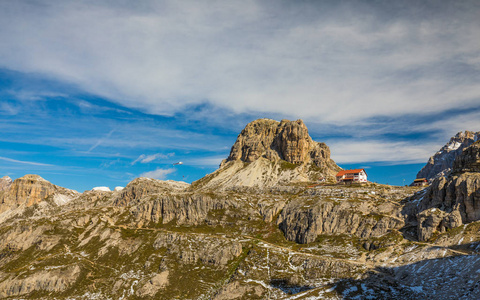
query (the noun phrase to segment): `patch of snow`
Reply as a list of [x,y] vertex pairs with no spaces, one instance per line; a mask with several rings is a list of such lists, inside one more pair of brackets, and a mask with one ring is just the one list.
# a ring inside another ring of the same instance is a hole
[[65,266],[47,266],[43,269],[46,270],[58,269],[63,267]]
[[265,282],[257,280],[249,279],[245,280],[245,282],[250,283],[248,282],[253,282],[261,285],[265,288],[268,289],[272,289],[272,287],[271,286],[266,284]]
[[348,288],[343,291],[343,295],[347,296],[349,294],[353,292],[355,292],[359,289],[355,286],[351,286],[353,287]]
[[130,288],[130,295],[133,295],[134,293],[134,287],[133,289],[134,285],[136,285],[138,282],[138,280],[135,280],[132,284]]
[[91,190],[94,191],[110,192],[111,191],[109,187],[103,186],[99,186],[101,187],[95,187]]
[[464,237],[462,237],[459,241],[457,245],[460,245],[464,239]]
[[458,149],[462,144],[458,142],[455,141],[454,143],[449,143],[448,147],[447,148],[448,150],[453,151]]
[[61,194],[55,194],[53,198],[54,203],[58,205],[59,206],[63,205],[73,200],[73,198],[67,195]]
[[335,290],[336,286],[334,286],[330,288],[326,290],[324,290],[328,293],[333,292]]
[[121,191],[125,188],[124,187],[118,186],[114,188],[114,191]]
[[418,293],[423,293],[423,287],[421,286],[412,286],[414,287],[409,287],[413,292]]

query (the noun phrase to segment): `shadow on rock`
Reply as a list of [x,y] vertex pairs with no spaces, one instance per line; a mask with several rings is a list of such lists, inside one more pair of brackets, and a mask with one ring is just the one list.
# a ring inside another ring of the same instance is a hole
[[398,267],[386,268],[378,268],[364,275],[363,278],[357,280],[351,279],[339,280],[334,287],[335,291],[344,299],[480,299],[480,255],[460,255],[436,259],[426,260],[421,261],[411,264]]
[[306,285],[296,284],[291,281],[292,280],[286,279],[271,279],[269,283],[272,287],[279,289],[283,292],[287,294],[292,295],[306,291],[314,288],[314,287]]

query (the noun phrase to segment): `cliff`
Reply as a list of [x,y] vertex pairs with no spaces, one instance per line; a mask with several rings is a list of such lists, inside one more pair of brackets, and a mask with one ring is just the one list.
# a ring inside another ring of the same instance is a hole
[[476,141],[480,139],[480,132],[464,131],[466,132],[460,132],[450,139],[450,141],[445,145],[436,153],[429,159],[427,163],[417,174],[417,178],[424,178],[431,180],[435,178],[440,176],[444,176],[448,175],[452,168],[454,162],[457,156],[461,154],[463,150],[472,144]]
[[77,192],[54,185],[37,175],[26,175],[17,179],[11,183],[11,179],[2,178],[3,182],[4,193],[0,195],[0,213],[19,206],[29,207],[40,202],[45,200],[50,197],[58,203],[70,201]]
[[480,143],[476,142],[463,150],[461,154],[457,156],[453,164],[452,174],[448,177],[440,177],[435,179],[426,191],[424,196],[418,204],[418,238],[423,241],[427,240],[436,232],[442,232],[469,223],[480,220]]
[[227,189],[240,186],[247,187],[267,188],[277,185],[287,185],[295,182],[316,181],[321,178],[333,181],[336,173],[341,169],[330,157],[330,150],[326,144],[313,141],[309,134],[306,126],[302,120],[292,121],[284,120],[280,122],[268,119],[259,119],[250,123],[241,131],[232,147],[229,155],[220,165],[219,170],[191,185],[195,187]]

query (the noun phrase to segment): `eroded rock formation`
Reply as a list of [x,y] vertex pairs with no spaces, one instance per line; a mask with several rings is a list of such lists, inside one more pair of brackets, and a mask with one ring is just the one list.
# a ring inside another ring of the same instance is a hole
[[417,178],[425,178],[429,180],[432,180],[437,177],[441,176],[445,176],[449,174],[452,168],[453,164],[455,160],[462,152],[466,148],[472,144],[476,141],[480,139],[480,132],[464,131],[466,132],[460,132],[450,139],[450,141],[444,146],[434,155],[430,158],[426,165],[417,173]]
[[453,165],[453,174],[447,178],[443,177],[439,177],[433,181],[418,205],[418,236],[419,240],[426,240],[432,236],[436,231],[441,232],[468,223],[475,221],[480,220],[480,171],[479,167],[480,159],[480,143],[477,142],[464,150],[456,159]]
[[229,157],[222,164],[222,166],[231,161],[240,160],[244,162],[253,162],[261,157],[263,157],[271,161],[284,160],[293,164],[303,164],[314,163],[317,167],[326,169],[337,170],[338,166],[330,158],[330,152],[329,148],[326,144],[313,141],[309,134],[306,126],[302,120],[293,121],[283,120],[280,122],[268,119],[259,119],[248,124],[241,132],[232,148]]
[[2,212],[19,205],[24,205],[27,207],[31,206],[44,200],[48,197],[54,195],[59,189],[54,185],[37,175],[26,175],[17,179],[11,184],[8,187],[5,194],[0,198],[0,212]]

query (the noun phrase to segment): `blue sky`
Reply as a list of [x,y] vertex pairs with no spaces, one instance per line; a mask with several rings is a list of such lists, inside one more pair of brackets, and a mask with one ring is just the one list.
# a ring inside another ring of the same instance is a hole
[[[15,178],[31,173],[38,174],[56,184],[81,191],[97,186],[124,186],[135,177],[146,176],[191,182],[215,170],[222,158],[227,157],[231,146],[245,124],[257,118],[304,119],[313,138],[330,146],[333,158],[341,167],[365,167],[372,181],[394,184],[412,181],[424,162],[460,130],[480,131],[480,3],[476,1],[404,1],[396,3],[372,1],[135,1],[94,1],[20,0],[0,2],[0,149],[0,167],[3,174]],[[185,165],[173,166],[176,161],[183,161]]]

